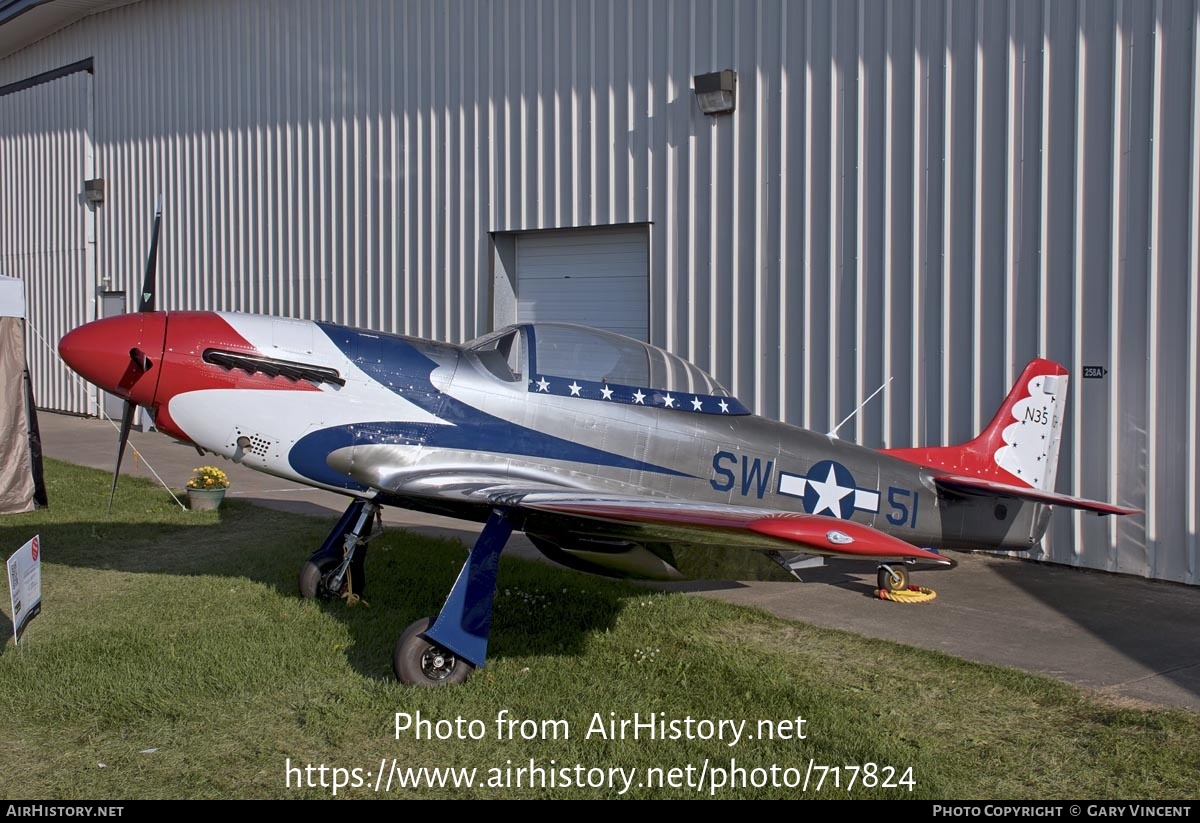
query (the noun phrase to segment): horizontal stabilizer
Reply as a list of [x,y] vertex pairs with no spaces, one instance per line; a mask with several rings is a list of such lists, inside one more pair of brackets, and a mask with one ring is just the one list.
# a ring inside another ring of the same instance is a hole
[[965,477],[957,475],[940,475],[933,478],[936,485],[941,488],[960,493],[1005,497],[1088,511],[1101,515],[1127,515],[1140,514],[1142,510],[1125,508],[1102,502],[1026,487],[1017,486],[979,478]]

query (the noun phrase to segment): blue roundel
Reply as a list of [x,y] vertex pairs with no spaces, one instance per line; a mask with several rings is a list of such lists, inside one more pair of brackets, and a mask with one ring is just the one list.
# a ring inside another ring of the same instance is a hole
[[843,519],[850,519],[855,511],[856,493],[856,485],[853,476],[845,466],[833,460],[822,460],[812,466],[807,473],[803,502],[805,510],[811,514],[831,516]]

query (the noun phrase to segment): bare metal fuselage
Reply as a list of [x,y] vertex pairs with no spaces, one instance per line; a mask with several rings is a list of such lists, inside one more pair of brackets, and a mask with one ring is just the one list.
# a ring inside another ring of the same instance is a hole
[[[959,549],[1027,549],[1041,538],[1049,512],[1046,506],[975,496],[936,495],[928,470],[880,452],[752,414],[694,414],[685,409],[626,404],[538,391],[531,375],[515,381],[500,380],[475,352],[451,345],[321,324],[322,333],[338,340],[338,347],[304,346],[304,352],[277,346],[279,357],[298,359],[346,375],[346,385],[317,392],[262,392],[249,404],[242,398],[230,410],[236,431],[220,436],[195,431],[199,422],[187,424],[189,440],[260,470],[397,505],[478,520],[486,519],[490,506],[466,495],[456,499],[453,487],[476,488],[481,481],[543,484],[584,491],[646,495],[852,519],[918,546]],[[276,340],[312,340],[307,323],[242,315],[238,326],[297,324],[292,333],[273,335]],[[542,523],[534,512],[521,525],[527,532],[563,543],[562,522]],[[331,394],[337,395],[339,437],[323,436]],[[576,448],[520,447],[529,433]],[[612,527],[611,537],[638,540],[637,529]],[[252,452],[238,445],[239,435],[270,446]],[[755,549],[752,535],[731,542]],[[380,385],[392,392],[394,402],[380,399]],[[184,408],[170,410],[173,419],[190,417]]]

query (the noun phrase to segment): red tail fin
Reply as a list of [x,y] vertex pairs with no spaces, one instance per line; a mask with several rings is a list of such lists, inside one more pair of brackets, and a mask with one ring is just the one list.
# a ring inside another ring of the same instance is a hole
[[980,435],[967,443],[956,446],[884,450],[887,454],[914,463],[950,472],[1045,490],[1053,490],[1054,486],[1068,383],[1068,372],[1062,365],[1044,359],[1035,359],[1028,364],[991,422]]

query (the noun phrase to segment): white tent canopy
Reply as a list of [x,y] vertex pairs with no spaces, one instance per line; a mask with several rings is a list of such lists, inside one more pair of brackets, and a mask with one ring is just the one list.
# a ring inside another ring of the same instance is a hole
[[30,389],[25,354],[25,323],[26,309],[24,281],[0,275],[0,513],[24,512],[46,503],[42,472],[40,439],[32,393]]
[[26,317],[25,306],[25,295],[24,282],[20,279],[0,275],[0,317],[15,317],[22,318]]

